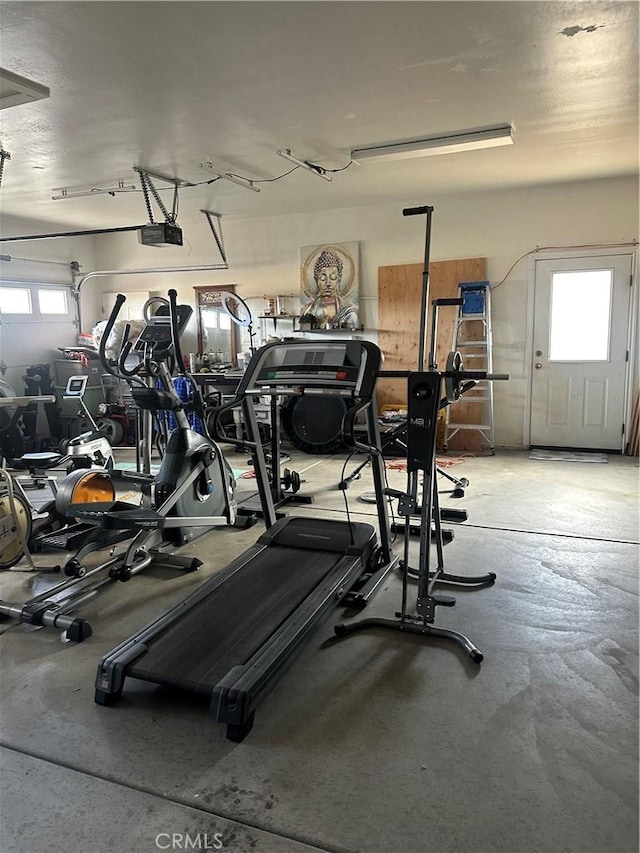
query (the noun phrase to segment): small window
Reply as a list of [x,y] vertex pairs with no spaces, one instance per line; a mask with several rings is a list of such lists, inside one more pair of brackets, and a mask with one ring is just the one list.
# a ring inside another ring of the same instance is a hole
[[65,290],[44,289],[38,289],[38,297],[39,309],[41,314],[48,314],[65,315],[68,313],[67,294]]
[[0,287],[0,311],[9,314],[31,314],[32,312],[30,293],[28,289],[20,288],[12,288]]
[[607,361],[609,354],[611,306],[613,278],[613,271],[605,269],[553,273],[552,277],[550,338],[549,361]]

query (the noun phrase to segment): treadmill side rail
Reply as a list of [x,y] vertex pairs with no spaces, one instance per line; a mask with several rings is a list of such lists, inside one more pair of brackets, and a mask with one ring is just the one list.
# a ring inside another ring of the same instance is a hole
[[118,698],[122,692],[129,665],[148,650],[148,643],[167,629],[190,609],[194,607],[214,590],[225,582],[231,575],[240,570],[252,559],[264,550],[264,546],[256,543],[244,552],[224,569],[218,572],[198,587],[186,598],[164,614],[149,623],[102,658],[98,665],[95,687],[95,702],[104,705],[110,704]]
[[[345,596],[362,571],[370,554],[366,553],[356,557],[348,556],[343,557],[315,590],[303,600],[287,621],[256,652],[244,665],[234,666],[214,687],[211,698],[210,712],[215,721],[227,723],[227,738],[238,742],[250,731],[257,706],[273,687],[314,627],[325,618]],[[375,533],[372,541],[375,545]]]

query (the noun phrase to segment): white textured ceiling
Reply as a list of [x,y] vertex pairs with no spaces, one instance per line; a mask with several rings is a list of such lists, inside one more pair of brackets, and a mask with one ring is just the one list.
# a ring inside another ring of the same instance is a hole
[[196,165],[210,158],[218,168],[258,180],[282,174],[291,166],[274,153],[279,146],[332,170],[348,164],[351,148],[503,123],[515,126],[515,145],[503,148],[358,167],[335,174],[330,184],[300,169],[278,182],[260,184],[260,195],[222,181],[180,192],[181,215],[206,206],[227,215],[256,216],[387,202],[417,203],[434,194],[631,174],[638,166],[638,3],[599,2],[234,2],[9,2],[0,4],[0,65],[50,88],[50,99],[1,111],[0,143],[13,157],[5,166],[0,198],[3,213],[75,228],[119,226],[147,221],[141,194],[52,201],[53,188],[135,183],[132,166],[142,166],[195,182],[208,178]]

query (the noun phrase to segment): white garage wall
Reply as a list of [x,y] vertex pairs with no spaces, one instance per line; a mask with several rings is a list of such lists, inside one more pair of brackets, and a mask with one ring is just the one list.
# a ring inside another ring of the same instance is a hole
[[[537,247],[632,241],[638,239],[638,180],[632,177],[431,198],[427,189],[402,205],[383,205],[250,219],[223,219],[223,229],[230,266],[230,271],[100,279],[88,283],[83,299],[83,312],[87,319],[99,320],[97,291],[165,290],[173,285],[184,300],[193,302],[193,285],[235,283],[244,299],[299,291],[299,247],[324,242],[361,241],[361,293],[365,306],[365,325],[376,327],[377,268],[382,265],[420,262],[423,258],[425,217],[403,218],[402,206],[434,204],[431,260],[481,256],[488,258],[488,278],[496,284],[520,255]],[[505,283],[497,289],[493,300],[494,368],[511,374],[511,382],[500,384],[496,390],[496,444],[521,447],[524,397],[524,365],[528,267],[526,259],[518,264]],[[219,259],[207,224],[201,214],[188,215],[188,190],[183,195],[181,223],[186,243],[182,249],[141,247],[133,234],[95,237],[95,258],[99,269],[115,269],[216,263]],[[194,349],[195,323],[185,342],[185,352]],[[209,207],[215,210],[215,197]]]

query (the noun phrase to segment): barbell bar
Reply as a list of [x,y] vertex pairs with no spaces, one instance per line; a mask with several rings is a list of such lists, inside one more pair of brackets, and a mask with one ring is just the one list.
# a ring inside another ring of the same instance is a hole
[[[447,402],[451,403],[457,401],[468,387],[463,387],[464,381],[505,381],[509,379],[509,374],[497,373],[492,373],[483,370],[465,369],[461,354],[457,351],[451,351],[446,358],[446,371],[436,371],[445,382],[445,394]],[[415,371],[403,370],[382,370],[377,373],[379,378],[406,378]]]

